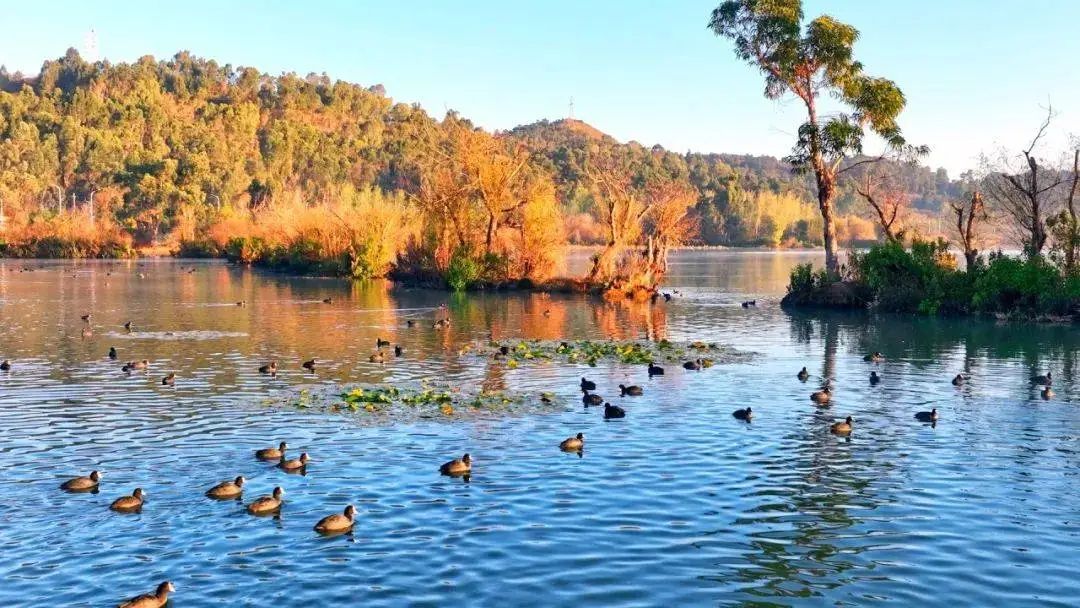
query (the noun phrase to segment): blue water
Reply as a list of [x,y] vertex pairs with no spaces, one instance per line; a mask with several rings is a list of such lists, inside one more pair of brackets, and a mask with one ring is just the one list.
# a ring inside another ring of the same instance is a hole
[[[0,383],[0,606],[106,606],[170,580],[177,586],[171,606],[264,605],[469,606],[822,606],[829,605],[1072,606],[1080,604],[1080,483],[1077,330],[1066,326],[999,325],[983,321],[786,313],[777,307],[790,267],[816,253],[693,252],[675,255],[670,287],[681,293],[656,307],[604,303],[580,297],[491,294],[467,296],[265,274],[214,263],[162,261],[76,264],[0,261],[0,356],[14,362]],[[302,388],[330,390],[341,382],[386,382],[407,387],[426,379],[465,388],[558,394],[560,403],[542,413],[402,420],[280,407]],[[463,345],[490,338],[661,338],[718,342],[757,353],[752,360],[689,373],[672,364],[663,377],[648,379],[642,366],[524,363],[517,368],[458,352]],[[246,476],[245,503],[282,485],[286,502],[278,519],[249,517],[239,502],[214,503],[202,495],[209,486],[240,474]],[[287,475],[253,459],[252,450],[284,440],[313,458],[305,476]],[[629,414],[614,422],[581,405],[576,381],[584,374]],[[314,522],[348,504],[359,510],[354,534],[326,539],[312,533]],[[57,485],[94,468],[104,473],[100,494],[65,495]],[[383,366],[366,362],[378,336],[406,346],[406,357]],[[112,514],[107,504],[139,486],[149,494],[141,515]],[[470,481],[439,476],[438,465],[467,451],[477,460]],[[150,372],[125,375],[105,355],[111,345],[126,359],[150,359]],[[834,379],[833,405],[821,411],[807,399],[826,376]],[[1053,370],[1055,397],[1044,401],[1027,377]],[[587,436],[583,456],[559,452],[558,442],[580,431]],[[850,439],[829,434],[828,424],[850,414],[856,419]],[[428,325],[444,302],[454,323],[438,332]],[[942,415],[936,427],[917,423],[912,415],[935,406]],[[644,397],[618,399],[620,382],[644,385]],[[733,420],[731,410],[750,405],[756,414],[752,425]],[[256,368],[274,358],[284,369],[273,379]],[[317,374],[305,374],[298,362],[315,356],[321,361]],[[866,363],[861,356],[877,349],[888,356],[883,364]],[[794,375],[805,364],[815,377],[803,384]],[[971,379],[959,389],[948,381],[962,371]],[[162,387],[159,378],[174,370],[176,387]],[[876,387],[866,381],[871,368],[884,376]],[[757,309],[738,305],[757,297]],[[78,317],[93,312],[89,328]]]

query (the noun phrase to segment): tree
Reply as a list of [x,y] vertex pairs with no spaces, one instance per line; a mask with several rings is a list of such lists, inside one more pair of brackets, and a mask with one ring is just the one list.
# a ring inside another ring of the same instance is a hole
[[890,242],[904,242],[905,230],[899,228],[897,224],[898,220],[902,223],[903,213],[909,205],[910,197],[903,189],[899,187],[894,178],[887,171],[879,171],[867,170],[856,186],[856,191],[871,207],[875,212],[883,236]]
[[964,255],[966,263],[966,268],[970,271],[975,267],[979,252],[978,247],[978,236],[976,227],[979,222],[983,222],[988,218],[982,195],[977,189],[965,203],[952,202],[951,206],[956,216],[956,225]]
[[[1047,108],[1047,114],[1029,145],[1018,155],[1011,155],[1003,150],[995,163],[983,158],[986,174],[983,187],[994,206],[1013,220],[1012,227],[1028,258],[1040,257],[1048,239],[1046,221],[1060,186],[1065,182],[1065,174],[1060,170],[1041,164],[1033,153],[1044,137],[1055,115],[1052,108]],[[1019,158],[1023,160],[1023,164],[1018,166],[1014,161]]]
[[[807,111],[807,121],[799,127],[796,145],[787,160],[799,171],[811,171],[815,178],[819,208],[823,221],[826,267],[831,276],[839,275],[833,203],[838,175],[863,163],[852,163],[840,168],[846,156],[861,154],[867,128],[881,137],[890,148],[898,150],[908,146],[896,121],[906,102],[901,90],[890,80],[864,74],[862,64],[853,58],[853,46],[859,35],[855,28],[824,14],[808,23],[803,31],[802,0],[728,0],[713,10],[709,26],[717,35],[733,40],[738,58],[759,68],[766,75],[765,97],[777,99],[790,92],[802,101]],[[819,101],[823,94],[832,95],[849,110],[829,116],[820,113]]]
[[1056,240],[1056,248],[1064,252],[1064,267],[1067,274],[1074,275],[1078,272],[1078,249],[1080,249],[1080,224],[1078,220],[1075,201],[1080,183],[1080,146],[1073,151],[1073,159],[1070,184],[1065,199],[1065,208],[1056,216],[1051,217],[1047,223]]

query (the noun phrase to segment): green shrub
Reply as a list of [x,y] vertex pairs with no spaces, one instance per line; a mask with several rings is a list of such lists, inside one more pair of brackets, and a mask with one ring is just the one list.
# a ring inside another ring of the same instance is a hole
[[445,279],[450,289],[456,292],[465,291],[481,277],[481,266],[464,250],[459,250],[452,256],[445,274]]

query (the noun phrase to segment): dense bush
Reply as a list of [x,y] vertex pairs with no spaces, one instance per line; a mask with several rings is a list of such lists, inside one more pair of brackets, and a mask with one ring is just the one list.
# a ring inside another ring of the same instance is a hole
[[997,253],[966,271],[959,270],[946,242],[914,240],[909,248],[893,242],[876,245],[865,253],[851,253],[849,275],[844,282],[833,281],[821,271],[815,273],[809,264],[799,265],[791,273],[787,303],[798,305],[806,302],[820,304],[825,299],[820,295],[840,285],[866,294],[873,308],[881,311],[935,315],[981,313],[1025,317],[1080,314],[1080,277],[1066,275],[1044,258],[1016,258]]

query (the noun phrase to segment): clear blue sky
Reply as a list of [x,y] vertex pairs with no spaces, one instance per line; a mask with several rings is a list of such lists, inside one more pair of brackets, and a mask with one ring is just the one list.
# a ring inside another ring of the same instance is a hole
[[[96,30],[99,56],[117,63],[148,54],[161,58],[183,49],[225,63],[253,66],[267,72],[316,72],[367,85],[382,83],[396,100],[420,103],[436,117],[451,107],[488,129],[504,129],[543,118],[562,118],[573,96],[576,116],[621,140],[661,144],[668,149],[785,155],[801,118],[799,105],[763,99],[761,75],[734,58],[729,41],[716,38],[705,26],[716,0],[619,0],[471,1],[464,2],[395,0],[272,2],[190,0],[182,2],[1,0],[0,64],[35,74],[44,59],[60,56],[69,45],[82,49],[87,31]],[[868,1],[864,0],[808,0],[804,5],[809,18],[825,12],[856,26],[863,35],[855,50],[870,72],[897,80],[909,99],[902,123],[910,140],[931,146],[930,166],[946,166],[952,176],[975,165],[977,154],[1024,142],[1038,124],[1048,99],[1060,113],[1046,154],[1062,150],[1068,132],[1080,132],[1080,34],[1080,1],[1063,0],[943,0]]]

